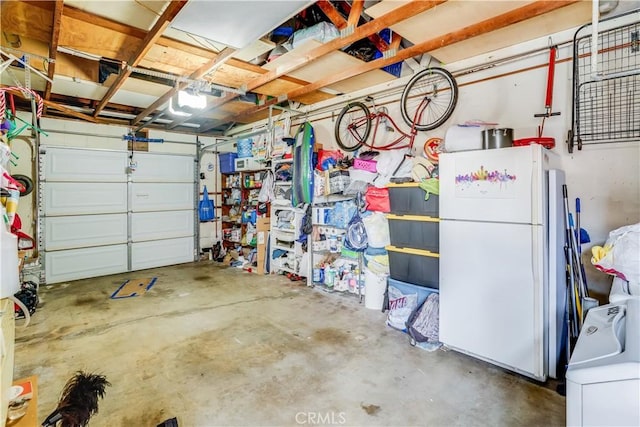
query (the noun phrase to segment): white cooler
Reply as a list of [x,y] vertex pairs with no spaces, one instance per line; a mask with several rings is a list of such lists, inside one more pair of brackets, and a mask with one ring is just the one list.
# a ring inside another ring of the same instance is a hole
[[589,310],[570,361],[566,375],[567,393],[567,426],[640,426],[640,298],[630,298],[623,301],[594,308]]

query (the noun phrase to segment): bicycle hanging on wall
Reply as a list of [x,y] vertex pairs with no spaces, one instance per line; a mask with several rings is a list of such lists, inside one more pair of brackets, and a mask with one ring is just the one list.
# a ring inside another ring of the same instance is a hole
[[[339,113],[335,127],[335,136],[338,146],[348,152],[355,151],[364,145],[373,149],[384,150],[412,148],[417,132],[431,130],[441,126],[452,114],[456,105],[458,96],[458,88],[455,80],[451,73],[441,68],[428,68],[415,75],[406,85],[403,90],[400,101],[400,108],[403,119],[410,127],[410,132],[403,132],[389,115],[384,107],[379,108],[372,104],[372,113],[364,102],[353,102],[346,105]],[[377,130],[380,124],[385,124],[388,131],[397,131],[400,135],[392,141],[376,145]],[[373,132],[372,139],[368,140],[373,126]]]

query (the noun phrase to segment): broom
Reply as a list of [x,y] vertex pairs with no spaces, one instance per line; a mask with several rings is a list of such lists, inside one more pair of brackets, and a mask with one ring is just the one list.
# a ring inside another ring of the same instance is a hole
[[98,412],[98,400],[104,397],[105,393],[105,387],[112,385],[107,381],[105,376],[93,374],[89,374],[79,371],[73,377],[68,380],[64,388],[56,409],[48,416],[42,424],[43,427],[48,427],[55,426],[60,422],[61,427],[86,427],[91,417]]

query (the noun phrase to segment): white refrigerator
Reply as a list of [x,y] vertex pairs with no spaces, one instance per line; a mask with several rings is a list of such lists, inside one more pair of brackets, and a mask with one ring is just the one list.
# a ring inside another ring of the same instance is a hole
[[555,154],[539,145],[440,154],[440,340],[448,347],[543,382],[549,376],[556,377],[556,365],[562,349],[565,283],[563,200],[561,188],[564,183],[564,174],[558,170],[559,160]]

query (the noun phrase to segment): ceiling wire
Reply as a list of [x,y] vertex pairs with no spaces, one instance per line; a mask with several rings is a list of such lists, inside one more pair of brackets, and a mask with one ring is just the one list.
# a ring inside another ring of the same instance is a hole
[[157,16],[161,16],[162,15],[151,8],[140,1],[138,0],[134,0],[135,2],[144,8],[148,10]]
[[[206,49],[213,47],[213,46],[208,46],[200,40],[190,33],[185,31],[180,30],[178,31],[182,31],[184,33],[194,41],[200,45],[202,47]],[[214,47],[214,49],[216,49],[216,53],[220,52],[219,51]]]

